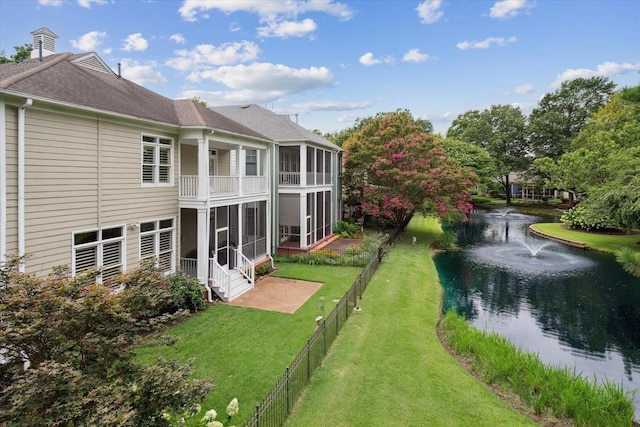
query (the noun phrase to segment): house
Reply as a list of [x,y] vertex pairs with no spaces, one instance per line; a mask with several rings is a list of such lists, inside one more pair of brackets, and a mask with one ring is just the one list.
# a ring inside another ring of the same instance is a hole
[[342,165],[340,148],[323,137],[304,128],[286,116],[277,114],[270,110],[253,105],[214,107],[213,110],[265,135],[278,143],[277,160],[279,171],[274,179],[277,184],[277,199],[275,200],[278,220],[277,227],[278,231],[276,245],[281,252],[301,250],[306,251],[321,243],[333,234],[333,226],[340,220],[341,208],[341,184],[339,180]]
[[[125,79],[115,72],[95,53],[55,53],[55,34],[44,27],[33,32],[35,49],[30,60],[0,65],[0,263],[10,254],[28,255],[20,270],[41,276],[50,273],[55,266],[69,265],[72,274],[94,267],[101,268],[100,282],[104,283],[149,258],[166,273],[180,268],[199,279],[213,299],[213,291],[224,300],[231,300],[254,287],[256,263],[268,261],[279,240],[279,143],[258,130],[190,100],[171,100]],[[337,176],[311,177],[322,184],[312,194],[304,178],[302,190],[316,198],[332,189]],[[323,230],[304,240],[306,246],[331,232],[331,227],[322,219]]]

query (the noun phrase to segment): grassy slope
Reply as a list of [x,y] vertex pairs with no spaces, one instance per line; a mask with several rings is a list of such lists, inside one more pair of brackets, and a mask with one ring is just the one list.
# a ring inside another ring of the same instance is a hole
[[[350,318],[332,347],[324,365],[314,375],[311,385],[287,422],[287,426],[396,426],[417,425],[457,426],[534,425],[531,421],[521,416],[470,375],[443,348],[436,334],[436,325],[440,315],[441,290],[436,270],[427,245],[439,228],[435,221],[416,216],[410,224],[404,238],[395,246],[373,279],[362,300],[363,311]],[[418,246],[410,245],[411,236],[417,236]]]
[[209,307],[204,311],[164,332],[164,334],[178,336],[178,341],[170,347],[158,345],[140,345],[135,349],[140,363],[151,364],[158,355],[168,359],[175,358],[185,364],[194,357],[194,377],[210,380],[215,386],[202,404],[203,412],[212,408],[223,415],[229,401],[234,397],[239,398],[240,412],[233,420],[238,426],[252,414],[256,406],[265,396],[305,344],[315,329],[315,316],[322,314],[321,303],[325,305],[325,316],[333,309],[332,299],[341,298],[360,272],[361,268],[321,266],[310,267],[293,264],[281,264],[275,275],[282,277],[291,277],[325,283],[294,315],[219,304]]
[[559,237],[577,242],[586,244],[589,248],[612,253],[624,247],[628,247],[636,250],[640,250],[638,243],[640,240],[640,235],[613,235],[594,233],[568,229],[563,228],[563,224],[559,223],[539,223],[532,225],[534,229],[550,235]]

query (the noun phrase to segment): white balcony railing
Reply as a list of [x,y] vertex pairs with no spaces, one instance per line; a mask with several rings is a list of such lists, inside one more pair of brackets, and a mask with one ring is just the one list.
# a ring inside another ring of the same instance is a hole
[[[240,191],[240,178],[236,176],[209,176],[209,197],[213,198],[235,196],[239,196],[243,194],[256,194],[267,193],[268,189],[267,178],[262,176],[248,176],[242,177],[242,191]],[[180,176],[179,195],[180,199],[198,199],[198,176]]]
[[209,180],[210,190],[210,197],[215,197],[235,195],[239,194],[238,190],[239,184],[238,186],[239,178],[236,176],[211,176]]
[[280,176],[279,180],[279,184],[282,185],[300,185],[300,172],[280,172],[279,175]]
[[267,193],[267,181],[266,177],[260,176],[246,176],[242,178],[243,194],[250,194]]
[[198,176],[180,176],[179,185],[180,185],[179,192],[179,198],[197,198],[198,194]]

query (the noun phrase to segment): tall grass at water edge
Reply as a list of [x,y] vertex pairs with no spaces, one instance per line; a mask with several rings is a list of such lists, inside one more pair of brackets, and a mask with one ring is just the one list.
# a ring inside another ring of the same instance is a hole
[[479,375],[487,383],[517,394],[539,415],[549,414],[561,419],[572,419],[577,426],[631,426],[634,415],[633,395],[623,390],[622,386],[611,382],[603,382],[591,381],[569,368],[548,366],[541,362],[537,355],[519,349],[505,338],[497,334],[479,330],[469,325],[464,319],[451,310],[444,317],[439,325],[446,341],[457,354],[470,359],[471,369]]

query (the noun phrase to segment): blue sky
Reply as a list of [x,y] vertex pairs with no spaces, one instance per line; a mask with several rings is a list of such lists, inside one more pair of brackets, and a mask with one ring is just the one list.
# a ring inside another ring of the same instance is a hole
[[317,0],[0,0],[0,46],[8,56],[14,53],[13,46],[32,42],[31,31],[45,26],[58,35],[57,52],[97,52],[115,71],[121,62],[123,76],[172,99],[198,97],[210,105],[257,104],[297,118],[303,127],[329,132],[353,126],[355,119],[401,108],[411,110],[414,116],[433,121],[436,132],[445,133],[454,118],[468,110],[485,108],[493,104],[514,104],[528,114],[541,96],[556,89],[561,81],[577,77],[607,76],[619,86],[640,84],[640,1],[636,0],[536,0],[483,1],[479,0],[361,0],[357,1]]

